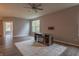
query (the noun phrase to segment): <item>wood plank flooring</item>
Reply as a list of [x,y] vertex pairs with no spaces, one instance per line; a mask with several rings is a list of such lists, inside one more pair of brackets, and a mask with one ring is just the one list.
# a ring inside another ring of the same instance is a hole
[[[15,46],[14,43],[17,42],[24,41],[28,40],[28,37],[17,37],[13,38],[9,38],[5,39],[4,44],[4,46],[1,45],[0,48],[0,56],[22,56],[22,55]],[[79,48],[71,46],[67,46],[67,50],[63,52],[60,56],[79,56]]]

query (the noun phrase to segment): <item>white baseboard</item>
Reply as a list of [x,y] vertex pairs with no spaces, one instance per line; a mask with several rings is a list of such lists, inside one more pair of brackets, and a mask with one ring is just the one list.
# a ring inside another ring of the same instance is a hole
[[28,36],[26,34],[24,35],[17,35],[12,37],[21,37]]
[[79,47],[79,45],[68,42],[57,40],[53,40],[56,42],[58,42],[70,45]]

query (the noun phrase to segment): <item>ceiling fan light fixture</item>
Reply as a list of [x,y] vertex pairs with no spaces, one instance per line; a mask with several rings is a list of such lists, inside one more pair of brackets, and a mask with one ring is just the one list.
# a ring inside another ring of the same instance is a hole
[[[39,8],[43,5],[40,3],[28,3],[29,7],[27,7],[35,11],[36,12],[43,10],[42,8]],[[26,7],[25,7],[23,8],[28,8]]]

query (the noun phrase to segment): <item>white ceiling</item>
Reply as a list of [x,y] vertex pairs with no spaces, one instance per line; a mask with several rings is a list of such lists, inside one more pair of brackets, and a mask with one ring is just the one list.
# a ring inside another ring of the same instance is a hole
[[58,4],[60,3],[54,3],[46,4],[48,3],[43,3],[41,7],[42,8],[45,10],[41,11],[37,12],[39,13],[35,13],[32,9],[28,8],[24,8],[24,7],[28,7],[29,5],[26,3],[27,4],[23,3],[17,3],[13,4],[9,3],[11,4],[0,4],[0,16],[4,17],[2,16],[6,17],[4,16],[8,17],[6,16],[11,17],[9,16],[14,17],[18,17],[27,19],[31,19],[44,15],[52,12],[52,13],[60,10],[68,8],[74,6],[79,5],[76,3],[66,3],[60,4],[62,3]]

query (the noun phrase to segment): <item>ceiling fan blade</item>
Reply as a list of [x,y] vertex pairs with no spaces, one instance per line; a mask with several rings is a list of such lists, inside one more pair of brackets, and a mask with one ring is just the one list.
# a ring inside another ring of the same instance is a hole
[[26,8],[30,8],[36,12],[40,11],[38,10],[44,10],[41,8],[37,8],[43,5],[40,3],[28,3],[29,7],[24,7]]

